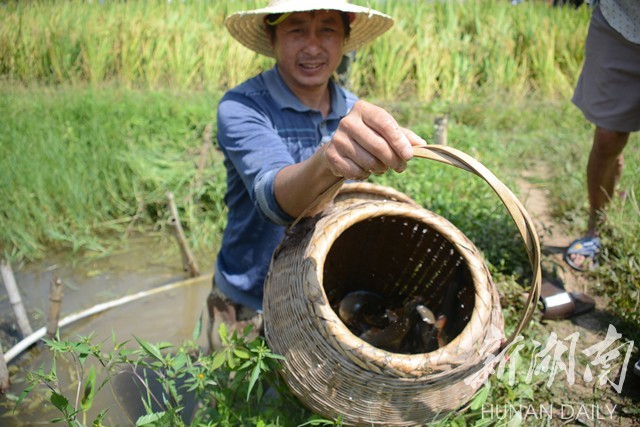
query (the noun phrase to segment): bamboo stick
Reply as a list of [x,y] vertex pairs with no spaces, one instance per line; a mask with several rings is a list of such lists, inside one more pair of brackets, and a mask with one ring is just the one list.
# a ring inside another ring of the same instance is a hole
[[447,128],[448,124],[448,118],[446,115],[441,117],[437,117],[434,122],[435,130],[434,143],[438,145],[448,145],[448,132]]
[[10,264],[3,259],[0,263],[0,271],[12,306],[17,319],[18,325],[23,336],[28,336],[33,332],[23,305],[21,298]]
[[49,314],[47,326],[47,337],[51,339],[55,337],[58,326],[60,312],[60,308],[63,295],[63,284],[61,280],[54,275],[52,278],[50,285],[49,299],[50,303]]
[[200,274],[198,265],[187,243],[180,221],[173,193],[169,192],[168,191],[167,196],[171,213],[171,217],[168,221],[173,230],[181,251],[183,267],[184,271],[189,273],[190,277],[196,277]]
[[[104,303],[98,304],[88,309],[66,316],[60,320],[58,327],[62,328],[75,322],[100,313],[109,309],[114,308],[139,299],[181,287],[188,286],[205,281],[211,281],[213,274],[193,278],[144,291]],[[46,328],[42,327],[18,343],[7,352],[4,358],[7,364],[20,354],[46,335]]]
[[4,393],[8,389],[10,385],[10,380],[7,365],[2,347],[0,343],[0,393]]

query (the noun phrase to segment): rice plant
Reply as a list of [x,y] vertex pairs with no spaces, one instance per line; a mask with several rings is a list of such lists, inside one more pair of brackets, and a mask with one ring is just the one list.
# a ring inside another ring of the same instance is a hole
[[[129,87],[225,90],[273,64],[272,60],[253,53],[233,40],[224,27],[224,18],[234,11],[262,5],[257,1],[211,2],[203,1],[169,2],[158,0],[149,2],[11,2],[0,10],[0,71],[5,78],[31,84],[35,82],[80,84],[113,81]],[[545,96],[566,96],[575,81],[582,57],[582,48],[589,16],[586,10],[553,9],[543,2],[527,2],[515,7],[509,3],[483,0],[431,2],[398,0],[393,2],[371,2],[371,6],[383,10],[395,18],[395,25],[388,33],[360,51],[352,73],[355,88],[363,97],[430,100],[436,97],[463,99],[474,94],[477,90],[510,92],[521,94],[534,90]]]

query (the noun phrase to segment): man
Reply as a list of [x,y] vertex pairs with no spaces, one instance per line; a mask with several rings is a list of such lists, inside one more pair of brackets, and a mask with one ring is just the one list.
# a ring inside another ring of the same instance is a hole
[[623,151],[631,132],[640,130],[640,0],[601,0],[593,12],[586,42],[585,62],[572,100],[582,111],[586,118],[596,126],[587,168],[587,186],[590,208],[587,232],[585,236],[572,242],[565,253],[565,260],[573,268],[580,271],[591,270],[597,266],[597,256],[602,245],[598,235],[598,227],[604,217],[603,210],[612,197],[623,170]]
[[412,146],[425,145],[425,141],[409,130],[400,128],[391,115],[381,108],[357,99],[353,94],[339,87],[331,78],[345,53],[355,50],[388,30],[393,22],[390,17],[371,9],[350,4],[344,0],[271,0],[266,8],[236,13],[228,17],[225,23],[232,36],[250,49],[276,59],[275,67],[247,81],[226,93],[218,107],[218,141],[225,158],[227,177],[226,203],[228,207],[228,220],[216,264],[213,289],[208,301],[211,316],[209,336],[215,349],[218,344],[218,329],[221,322],[240,330],[248,322],[260,328],[260,313],[262,305],[263,286],[273,252],[283,237],[285,228],[313,202],[342,178],[364,181],[371,173],[382,174],[388,170],[403,171],[413,152]]

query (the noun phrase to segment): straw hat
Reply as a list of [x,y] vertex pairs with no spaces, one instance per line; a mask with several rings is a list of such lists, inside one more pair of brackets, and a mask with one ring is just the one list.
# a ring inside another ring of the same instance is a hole
[[256,52],[274,58],[274,53],[271,47],[270,40],[265,28],[264,19],[267,15],[318,10],[335,10],[354,14],[355,18],[351,21],[351,33],[349,39],[345,41],[343,52],[355,50],[371,41],[389,29],[393,24],[393,18],[370,8],[351,4],[346,0],[270,0],[268,6],[264,8],[238,12],[231,15],[225,20],[225,25],[232,36],[245,46]]

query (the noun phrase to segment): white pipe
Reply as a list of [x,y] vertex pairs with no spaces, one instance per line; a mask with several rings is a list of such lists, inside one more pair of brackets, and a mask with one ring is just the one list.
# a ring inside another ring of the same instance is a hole
[[[207,279],[212,281],[212,273],[204,276],[200,276],[149,290],[140,292],[107,302],[98,304],[90,308],[64,317],[59,323],[59,329],[77,321],[107,310],[136,300],[145,297],[177,288],[194,284]],[[8,351],[4,355],[7,365],[17,356],[46,335],[46,327],[42,327],[23,339]]]

